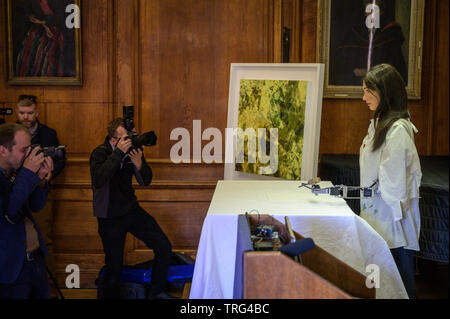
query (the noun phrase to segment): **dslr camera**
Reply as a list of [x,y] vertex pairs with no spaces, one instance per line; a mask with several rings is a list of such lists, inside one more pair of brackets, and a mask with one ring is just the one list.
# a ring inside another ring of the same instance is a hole
[[132,142],[132,146],[129,151],[140,148],[144,146],[152,146],[156,145],[157,139],[156,134],[152,131],[147,132],[140,135],[132,130],[135,128],[134,119],[134,106],[123,106],[123,115],[125,128],[128,133],[128,137]]
[[[65,159],[66,151],[66,146],[64,145],[59,145],[61,146],[53,147],[43,147],[35,154],[38,155],[43,152],[45,158],[46,157],[51,157],[54,162],[61,161]],[[39,145],[32,145],[31,148],[29,155],[31,152],[35,147],[39,147]]]
[[[13,113],[13,109],[11,108],[0,108],[0,115],[12,115]],[[1,118],[0,119],[0,125],[6,123],[5,119]]]

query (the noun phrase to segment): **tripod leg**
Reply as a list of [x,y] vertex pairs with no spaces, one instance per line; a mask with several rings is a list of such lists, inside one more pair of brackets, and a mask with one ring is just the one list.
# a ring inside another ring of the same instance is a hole
[[61,299],[65,299],[64,296],[58,286],[55,279],[54,278],[47,265],[46,268],[46,269],[49,276],[58,292],[61,298]]

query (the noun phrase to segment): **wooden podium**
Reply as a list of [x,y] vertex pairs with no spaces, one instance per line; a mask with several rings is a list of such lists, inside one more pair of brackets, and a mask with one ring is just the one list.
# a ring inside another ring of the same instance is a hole
[[[317,246],[301,255],[302,265],[278,251],[248,251],[243,254],[243,298],[248,299],[347,299],[358,298],[375,299],[375,289],[367,288],[365,276]],[[251,226],[257,223],[276,225],[281,236],[289,236],[289,232],[298,240],[304,238],[300,234],[290,231],[290,228],[271,217],[266,215],[257,216],[253,215],[249,218]]]

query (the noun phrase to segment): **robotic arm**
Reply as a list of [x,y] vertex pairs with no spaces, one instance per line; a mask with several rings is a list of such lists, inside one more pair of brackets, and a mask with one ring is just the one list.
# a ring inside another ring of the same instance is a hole
[[[364,198],[377,197],[381,194],[378,188],[378,180],[376,181],[369,187],[339,185],[325,188],[321,188],[319,184],[321,178],[316,178],[311,180],[306,183],[302,183],[298,188],[305,187],[311,190],[313,194],[317,195],[322,194],[328,194],[339,198],[350,199],[359,199]],[[350,191],[359,191],[360,196],[352,196],[347,193]]]

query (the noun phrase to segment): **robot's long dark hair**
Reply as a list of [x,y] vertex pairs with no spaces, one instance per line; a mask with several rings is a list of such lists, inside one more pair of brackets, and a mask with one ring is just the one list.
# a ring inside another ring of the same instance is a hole
[[380,98],[379,103],[374,115],[375,125],[375,134],[372,152],[380,148],[386,139],[386,135],[393,123],[400,119],[406,119],[410,118],[407,104],[408,102],[405,84],[401,75],[394,67],[388,64],[379,64],[381,65],[374,66],[365,76],[363,80],[369,90],[377,92]]

